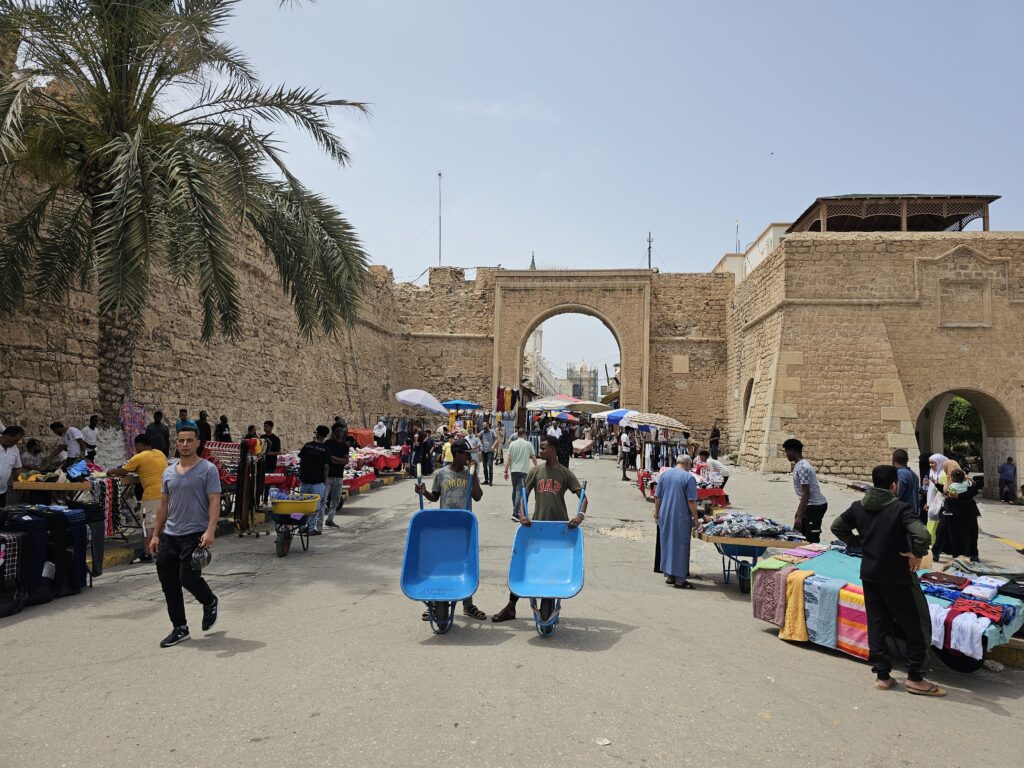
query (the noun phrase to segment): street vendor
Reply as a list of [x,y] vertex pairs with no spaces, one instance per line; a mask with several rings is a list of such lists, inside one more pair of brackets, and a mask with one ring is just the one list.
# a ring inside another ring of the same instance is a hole
[[167,458],[162,451],[154,449],[147,434],[139,434],[134,440],[136,452],[122,467],[107,470],[108,477],[125,477],[131,472],[137,473],[142,487],[141,503],[143,534],[143,551],[141,561],[146,562],[150,561],[149,541],[155,529],[158,511],[161,498],[161,484],[164,472],[168,465]]
[[48,461],[55,459],[61,452],[65,452],[68,459],[83,457],[87,449],[86,444],[81,431],[77,428],[66,426],[61,422],[56,421],[50,424],[51,431],[59,438],[57,447],[47,456]]
[[792,472],[794,490],[799,500],[793,523],[794,529],[802,533],[810,543],[819,543],[822,521],[828,506],[826,497],[821,492],[815,470],[808,460],[803,457],[803,444],[799,439],[791,438],[785,441],[782,446],[788,460],[794,464]]
[[[415,487],[415,492],[432,502],[440,501],[440,508],[456,510],[467,509],[471,511],[473,501],[481,501],[482,491],[479,480],[477,463],[470,466],[470,445],[464,440],[456,440],[451,443],[451,463],[437,471],[433,477],[432,489],[428,491],[422,481],[418,481]],[[480,620],[486,620],[487,615],[474,604],[472,595],[463,601],[463,613],[467,616]],[[424,612],[422,617],[425,621],[430,619],[429,612]]]
[[[544,463],[530,469],[524,485],[528,498],[531,492],[536,492],[532,520],[566,522],[570,528],[575,528],[584,521],[588,506],[588,499],[582,495],[582,486],[574,473],[560,464],[558,454],[558,438],[545,434],[540,440],[540,457]],[[519,597],[510,591],[508,604],[492,617],[493,623],[516,619],[516,607]],[[583,499],[578,513],[570,521],[564,497],[567,489]],[[525,514],[525,509],[519,508],[519,519],[520,525],[529,526],[533,523]]]
[[0,435],[0,507],[6,506],[6,499],[9,485],[15,481],[17,470],[22,466],[21,457],[17,447],[24,434],[24,429],[16,424],[4,429]]
[[38,440],[33,438],[27,441],[26,445],[26,449],[21,456],[22,465],[23,469],[43,470],[47,463],[45,454],[42,443]]
[[711,457],[708,449],[701,449],[699,452],[699,461],[697,465],[702,470],[698,472],[705,481],[710,481],[711,474],[716,473],[722,477],[721,487],[724,488],[729,478],[730,474],[728,468],[721,462],[716,459]]

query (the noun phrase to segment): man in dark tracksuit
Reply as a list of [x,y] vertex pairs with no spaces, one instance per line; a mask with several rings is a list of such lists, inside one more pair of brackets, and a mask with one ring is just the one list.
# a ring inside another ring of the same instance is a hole
[[896,497],[899,481],[896,468],[887,464],[874,467],[872,475],[873,487],[866,492],[862,501],[855,502],[833,522],[831,529],[833,534],[848,545],[862,549],[861,573],[868,627],[869,656],[876,678],[875,687],[884,690],[892,689],[896,682],[889,676],[893,666],[887,643],[894,627],[899,627],[906,640],[908,670],[907,691],[918,695],[945,696],[944,690],[925,680],[923,672],[930,638],[921,615],[921,591],[915,573],[929,548],[930,536],[915,511]]

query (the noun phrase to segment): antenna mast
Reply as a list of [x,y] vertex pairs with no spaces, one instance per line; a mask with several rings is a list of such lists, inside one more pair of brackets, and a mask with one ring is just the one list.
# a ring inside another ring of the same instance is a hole
[[652,245],[653,241],[650,230],[649,230],[647,241],[647,254],[648,270],[651,270]]

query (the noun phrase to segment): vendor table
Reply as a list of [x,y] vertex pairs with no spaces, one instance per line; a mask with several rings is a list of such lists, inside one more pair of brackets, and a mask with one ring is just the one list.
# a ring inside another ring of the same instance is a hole
[[[768,548],[788,549],[799,546],[799,542],[775,539],[712,536],[701,533],[694,533],[695,537],[702,541],[713,544],[721,556],[724,583],[729,584],[731,575],[736,574],[740,591],[745,594],[750,592],[751,580],[751,569]],[[749,561],[742,558],[750,558]]]
[[11,485],[13,490],[22,491],[39,491],[62,492],[69,492],[78,493],[84,491],[90,491],[91,487],[89,481],[69,482],[45,482],[39,481],[35,482],[17,481]]

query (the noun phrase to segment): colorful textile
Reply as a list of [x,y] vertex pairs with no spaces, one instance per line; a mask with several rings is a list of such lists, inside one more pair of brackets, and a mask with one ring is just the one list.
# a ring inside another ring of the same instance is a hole
[[798,564],[802,563],[808,559],[808,557],[798,556],[793,555],[789,554],[780,554],[773,556],[777,559],[790,563],[794,564]]
[[807,559],[816,557],[822,552],[809,549],[805,547],[793,548],[795,549],[786,550],[783,554]]
[[807,578],[814,575],[814,571],[802,570],[795,570],[788,575],[786,585],[786,606],[784,623],[779,633],[779,638],[786,640],[805,642],[809,639],[805,615],[804,584]]
[[920,574],[919,577],[922,582],[927,582],[955,590],[960,590],[970,584],[970,579],[956,576],[945,573],[932,571],[926,573]]
[[962,596],[978,598],[989,601],[994,600],[998,592],[999,588],[981,584],[973,583],[962,590]]
[[922,583],[921,587],[925,594],[944,599],[952,602],[962,598],[962,593],[956,590],[950,589],[932,584],[928,583]]
[[810,641],[820,645],[832,648],[836,648],[836,632],[839,592],[847,583],[840,580],[814,574],[804,582],[804,606],[807,631]]
[[760,561],[752,568],[752,572],[755,572],[759,570],[778,570],[787,566],[787,563],[774,557],[771,557]]
[[839,591],[839,602],[837,626],[837,639],[836,648],[853,656],[866,660],[868,656],[867,618],[864,603],[863,589],[853,584],[848,584]]
[[1002,623],[1004,618],[1006,607],[989,602],[961,597],[952,604],[952,609],[964,611],[969,611],[975,614],[989,619],[994,623]]
[[126,400],[119,409],[119,420],[122,426],[125,451],[126,457],[131,457],[135,452],[134,440],[137,436],[146,432],[147,426],[147,413],[144,406],[132,400]]
[[793,565],[787,565],[781,569],[777,570],[762,569],[756,572],[753,593],[753,609],[755,617],[773,624],[781,628],[784,623],[786,611],[786,587],[788,575],[796,570]]

